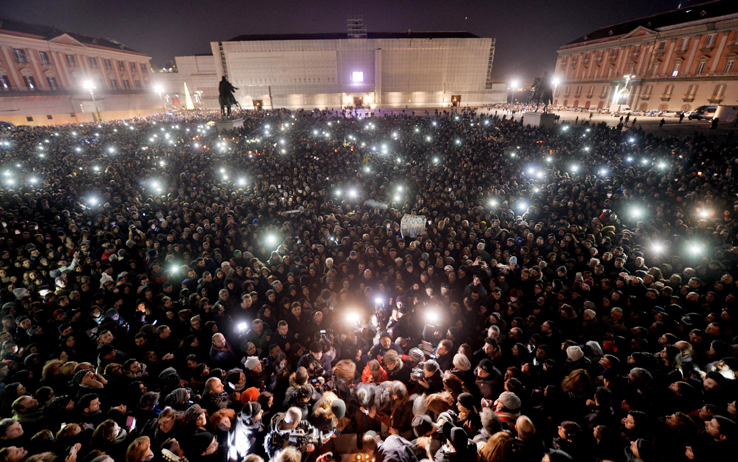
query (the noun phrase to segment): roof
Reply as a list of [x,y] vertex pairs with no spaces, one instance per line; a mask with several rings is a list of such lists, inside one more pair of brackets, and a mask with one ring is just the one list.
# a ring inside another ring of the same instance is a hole
[[639,27],[655,30],[664,27],[677,25],[690,22],[703,20],[738,13],[738,1],[732,0],[719,0],[706,3],[693,5],[687,7],[637,19],[602,28],[578,38],[566,45],[573,45],[627,34]]
[[[409,30],[406,32],[367,32],[367,39],[432,39],[436,38],[440,39],[447,38],[479,38],[477,35],[464,31],[432,32],[414,31]],[[230,42],[245,41],[275,41],[298,40],[333,40],[348,39],[348,33],[325,33],[303,34],[277,34],[255,35],[241,35],[229,40]]]
[[73,32],[62,31],[52,26],[29,24],[19,21],[4,18],[0,18],[0,33],[5,31],[34,36],[43,40],[51,40],[61,35],[67,34],[68,35],[81,43],[85,44],[128,52],[141,53],[122,44],[111,39],[90,36]]

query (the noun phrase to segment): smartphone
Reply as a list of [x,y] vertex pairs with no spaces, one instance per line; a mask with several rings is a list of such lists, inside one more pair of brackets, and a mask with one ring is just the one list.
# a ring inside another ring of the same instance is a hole
[[132,416],[128,416],[126,420],[126,426],[128,430],[129,433],[136,428],[136,418]]

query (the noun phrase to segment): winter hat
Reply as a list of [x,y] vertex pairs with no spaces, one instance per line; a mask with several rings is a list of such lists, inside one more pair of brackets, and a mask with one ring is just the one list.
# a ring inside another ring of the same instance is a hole
[[242,407],[241,411],[242,417],[247,417],[252,418],[258,414],[261,410],[261,405],[257,402],[248,402]]
[[604,354],[601,347],[600,347],[599,343],[593,340],[589,340],[591,341],[586,342],[586,344],[592,351],[597,357],[602,357]]
[[473,397],[470,393],[461,393],[458,398],[458,402],[465,408],[471,410],[475,408],[475,401]]
[[77,372],[76,372],[72,378],[71,382],[75,385],[79,385],[80,384],[82,380],[89,371],[85,369]]
[[185,411],[183,415],[183,419],[185,424],[192,422],[194,423],[200,415],[206,411],[197,404],[194,404]]
[[414,416],[411,424],[415,435],[417,437],[425,436],[427,434],[433,429],[433,423],[430,417],[424,414],[419,414]]
[[574,362],[579,361],[584,355],[583,351],[582,350],[579,346],[571,346],[566,349],[568,359]]
[[199,457],[203,453],[205,452],[212,442],[215,437],[211,433],[207,432],[201,432],[203,433],[198,433],[186,439],[187,442],[186,447],[195,457]]
[[455,427],[451,430],[449,440],[451,444],[457,452],[461,452],[467,449],[468,443],[468,436],[466,432],[463,428],[459,427]]
[[521,405],[521,400],[516,394],[511,392],[505,391],[498,396],[498,400],[503,406],[503,407],[512,412],[516,412],[520,409]]
[[250,356],[243,359],[243,363],[245,368],[249,370],[253,370],[257,367],[260,362],[257,356]]
[[346,407],[345,402],[341,399],[335,399],[331,405],[331,409],[335,417],[339,420],[344,418],[346,413]]
[[241,403],[245,405],[246,403],[250,402],[254,402],[258,400],[259,394],[259,390],[255,387],[251,387],[244,390],[241,394]]
[[483,358],[480,362],[478,367],[488,373],[492,373],[494,370],[494,365],[492,361],[488,358]]
[[555,449],[551,449],[548,453],[549,459],[552,462],[572,462],[574,459],[567,453],[563,451]]
[[30,295],[27,290],[26,288],[17,288],[13,290],[13,293],[18,300],[19,300],[25,297],[29,297]]
[[595,319],[596,317],[596,313],[594,310],[590,309],[586,309],[584,312],[583,317],[585,321],[590,321]]
[[639,438],[636,443],[638,448],[639,458],[644,462],[648,462],[655,461],[659,459],[656,449],[653,444],[649,441],[643,438]]

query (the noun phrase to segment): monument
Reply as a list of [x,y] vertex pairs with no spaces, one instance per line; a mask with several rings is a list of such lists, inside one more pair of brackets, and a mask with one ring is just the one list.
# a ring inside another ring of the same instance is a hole
[[[557,116],[549,111],[549,107],[552,103],[553,97],[553,84],[551,76],[548,72],[544,72],[543,76],[535,79],[533,85],[533,95],[531,100],[536,102],[536,110],[532,112],[526,112],[524,116],[525,123],[537,127],[553,128],[556,122]],[[537,111],[543,102],[543,107],[541,112]]]

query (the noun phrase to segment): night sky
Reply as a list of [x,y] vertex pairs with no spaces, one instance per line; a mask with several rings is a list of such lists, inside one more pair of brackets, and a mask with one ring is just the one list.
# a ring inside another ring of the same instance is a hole
[[457,0],[344,0],[340,1],[318,0],[304,1],[264,0],[0,0],[0,16],[32,23],[54,26],[60,29],[113,39],[152,56],[154,63],[161,65],[177,56],[211,52],[209,42],[227,40],[242,34],[346,32],[346,17],[361,14],[368,31],[382,32],[419,31],[468,31],[482,37],[496,37],[497,46],[493,70],[495,79],[501,81],[520,79],[527,82],[555,65],[556,51],[560,46],[599,28],[636,18],[675,9],[680,3],[684,6],[706,2],[702,0]]

